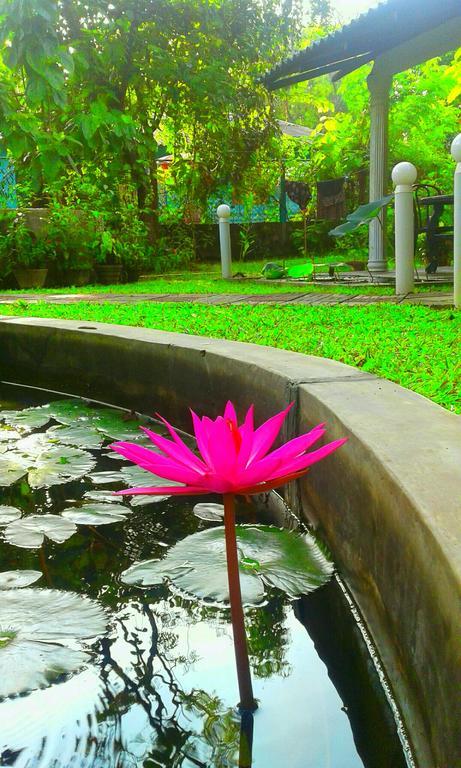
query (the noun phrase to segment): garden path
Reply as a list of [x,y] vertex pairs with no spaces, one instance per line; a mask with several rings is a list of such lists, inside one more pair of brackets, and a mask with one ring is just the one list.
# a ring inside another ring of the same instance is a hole
[[350,294],[310,292],[298,293],[248,294],[175,294],[171,293],[159,294],[146,293],[126,294],[104,293],[60,294],[41,294],[24,292],[20,294],[0,294],[0,304],[10,304],[20,301],[31,303],[43,302],[57,304],[72,304],[80,302],[129,304],[148,301],[160,303],[162,302],[175,303],[179,302],[209,305],[262,304],[342,305],[354,306],[380,303],[393,304],[413,304],[431,307],[449,307],[453,305],[453,294],[435,292],[397,296],[392,295],[388,296],[364,294]]

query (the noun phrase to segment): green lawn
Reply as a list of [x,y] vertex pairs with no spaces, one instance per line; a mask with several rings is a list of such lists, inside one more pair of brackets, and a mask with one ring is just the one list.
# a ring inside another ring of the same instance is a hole
[[97,305],[86,302],[70,305],[55,305],[42,302],[28,305],[24,301],[0,307],[0,314],[59,318],[106,322],[167,330],[262,344],[338,360],[394,381],[432,399],[449,410],[461,413],[461,311],[441,310],[415,306],[371,305],[360,307],[334,306],[206,306],[194,304],[154,304],[143,302],[127,305]]
[[[221,279],[218,272],[188,272],[181,275],[161,276],[139,282],[105,286],[99,284],[80,287],[67,287],[36,289],[30,291],[18,290],[0,291],[0,293],[9,294],[13,297],[17,294],[29,293],[40,294],[64,294],[75,293],[79,294],[98,293],[146,294],[205,294],[220,293],[255,294],[323,292],[328,293],[384,295],[391,295],[395,292],[393,287],[368,284],[349,285],[345,284],[333,285],[328,282],[303,282],[263,281],[259,279],[245,279],[225,280]],[[438,291],[453,292],[452,286],[442,284],[417,286],[415,292]]]

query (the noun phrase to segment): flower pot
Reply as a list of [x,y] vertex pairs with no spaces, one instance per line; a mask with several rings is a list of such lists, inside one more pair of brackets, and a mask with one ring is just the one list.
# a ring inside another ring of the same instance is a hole
[[27,289],[28,288],[38,288],[43,287],[47,276],[48,270],[47,268],[17,268],[12,271],[18,284],[19,288]]
[[140,271],[139,267],[135,266],[130,267],[125,267],[124,270],[123,281],[127,283],[137,282],[139,281]]
[[81,286],[86,285],[90,282],[91,272],[91,268],[71,268],[66,271],[65,279],[66,285],[77,286]]
[[98,282],[105,285],[121,283],[122,265],[118,264],[103,264],[96,266],[96,271]]

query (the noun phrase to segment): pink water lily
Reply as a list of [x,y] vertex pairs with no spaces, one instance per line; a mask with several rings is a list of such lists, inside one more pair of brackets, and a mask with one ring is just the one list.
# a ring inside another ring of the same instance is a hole
[[270,451],[279,433],[284,420],[292,405],[270,418],[258,428],[254,428],[253,405],[249,409],[243,422],[239,427],[234,405],[229,400],[222,415],[213,420],[207,417],[200,418],[192,411],[193,426],[199,455],[190,450],[171,425],[160,416],[173,440],[162,437],[147,428],[143,428],[157,450],[153,450],[130,442],[116,442],[110,448],[144,469],[161,477],[184,485],[132,488],[117,493],[124,494],[181,494],[194,495],[214,493],[251,495],[274,489],[304,474],[311,465],[326,457],[344,443],[345,439],[336,440],[312,451],[307,452],[325,433],[324,425],[320,424],[307,433],[288,441],[277,449]]

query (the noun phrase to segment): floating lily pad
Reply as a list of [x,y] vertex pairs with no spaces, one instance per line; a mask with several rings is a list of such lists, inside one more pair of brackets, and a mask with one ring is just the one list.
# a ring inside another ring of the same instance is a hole
[[222,522],[224,515],[224,505],[213,503],[199,503],[194,506],[193,511],[194,515],[200,519],[205,521],[216,522]]
[[14,453],[14,452],[10,450],[4,453],[0,452],[0,486],[4,487],[8,487],[12,485],[26,474],[27,470],[27,464],[23,457]]
[[95,467],[96,461],[92,455],[80,449],[69,446],[50,446],[34,458],[34,465],[29,469],[28,478],[29,485],[33,488],[43,488],[65,483],[81,478]]
[[14,571],[10,571],[0,572],[0,590],[23,588],[26,587],[35,582],[42,577],[42,572],[35,570],[18,570]]
[[40,547],[46,537],[57,543],[62,543],[72,536],[78,530],[72,522],[57,515],[31,515],[31,516],[17,520],[8,525],[4,531],[4,535],[7,542],[19,547],[32,549]]
[[75,523],[95,526],[109,524],[124,521],[131,512],[129,508],[121,504],[101,503],[91,503],[78,507],[71,507],[67,508],[61,512],[62,517]]
[[80,668],[89,658],[88,654],[82,647],[83,641],[92,639],[104,633],[106,625],[106,617],[102,608],[94,601],[71,592],[30,588],[19,590],[5,590],[0,601],[0,698],[26,693],[49,685],[64,674],[69,674]]
[[19,439],[22,436],[21,433],[14,429],[0,428],[0,443],[12,442]]
[[123,481],[130,487],[144,487],[181,486],[181,483],[169,480],[147,471],[136,465],[120,468],[119,473]]
[[123,413],[108,409],[106,411],[100,410],[98,417],[94,424],[97,429],[112,439],[123,441],[136,441],[145,440],[146,437],[139,427],[148,425],[152,429],[152,424],[145,419],[128,419]]
[[0,411],[0,420],[22,432],[30,432],[38,428],[45,426],[52,418],[51,414],[42,407],[36,407],[19,410],[10,410]]
[[[312,537],[269,526],[237,526],[237,536],[242,597],[245,604],[257,604],[264,598],[264,585],[279,588],[291,597],[296,597],[314,590],[328,581],[333,571],[333,565],[325,557]],[[187,537],[175,545],[162,560],[150,560],[133,565],[122,574],[122,580],[126,583],[146,587],[160,584],[167,578],[181,589],[198,597],[227,603],[229,599],[227,576],[224,531],[224,527],[215,527]]]
[[172,497],[169,495],[139,495],[135,495],[131,497],[124,497],[129,499],[130,506],[134,507],[141,506],[145,506],[151,504],[160,502]]
[[[44,407],[53,419],[64,425],[71,425],[77,420],[91,420],[92,410],[83,400],[72,399],[64,399],[53,401]],[[98,416],[96,412],[95,417]]]
[[83,500],[88,501],[99,503],[116,504],[120,504],[120,497],[116,495],[113,491],[96,490],[92,491],[88,491],[83,494]]
[[115,470],[113,471],[105,471],[93,473],[88,476],[92,483],[96,485],[119,484],[123,482],[123,479],[120,473],[120,470]]
[[22,514],[20,510],[15,507],[11,506],[0,506],[0,527],[5,526],[18,519],[21,518]]
[[48,429],[46,433],[50,440],[56,441],[61,444],[69,445],[89,449],[99,449],[102,445],[104,441],[104,436],[99,432],[90,424],[81,424],[77,422],[76,424],[55,426]]

